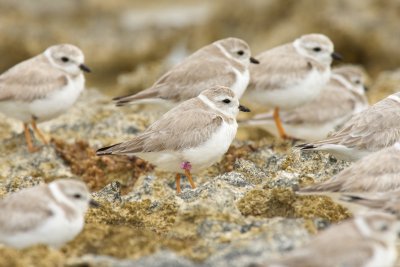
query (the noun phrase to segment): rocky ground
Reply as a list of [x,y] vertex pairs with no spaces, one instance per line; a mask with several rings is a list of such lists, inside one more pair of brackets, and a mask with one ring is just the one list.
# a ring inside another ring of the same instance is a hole
[[183,192],[179,195],[175,194],[174,174],[159,172],[146,162],[136,158],[95,156],[95,150],[101,146],[127,139],[143,129],[160,115],[160,111],[154,111],[132,107],[124,108],[114,107],[107,97],[94,90],[86,90],[74,108],[65,115],[39,126],[53,139],[50,145],[42,147],[38,153],[28,154],[18,122],[1,117],[2,141],[0,165],[0,194],[4,195],[41,182],[46,182],[63,177],[78,177],[89,185],[95,198],[103,204],[101,208],[91,209],[87,215],[85,229],[76,239],[59,250],[55,250],[41,246],[19,251],[4,247],[0,247],[0,266],[28,266],[30,262],[42,266],[54,266],[58,264],[69,266],[148,266],[243,266],[247,263],[262,261],[308,242],[311,236],[331,223],[340,221],[351,215],[346,209],[325,196],[298,196],[293,191],[301,186],[326,179],[349,165],[328,155],[315,153],[303,154],[292,148],[292,143],[275,140],[263,133],[254,141],[235,141],[221,162],[193,177],[198,187],[193,191],[185,179],[183,185]]
[[79,1],[23,0],[2,0],[0,4],[0,36],[1,72],[19,61],[40,53],[48,46],[56,43],[67,42],[80,46],[85,53],[87,63],[94,71],[88,77],[88,85],[97,89],[86,90],[77,103],[67,114],[39,126],[52,139],[51,144],[32,154],[27,152],[21,123],[0,115],[0,196],[40,183],[64,177],[76,177],[86,182],[102,207],[88,211],[85,229],[76,239],[59,250],[38,246],[20,251],[0,246],[0,266],[243,266],[251,262],[260,262],[307,243],[314,234],[331,224],[352,216],[346,209],[325,196],[298,196],[293,192],[299,187],[329,178],[349,165],[323,153],[302,154],[293,148],[293,143],[276,140],[264,132],[253,130],[242,130],[221,162],[194,176],[197,188],[193,191],[184,178],[182,194],[176,195],[173,174],[160,172],[141,159],[122,157],[97,157],[94,152],[99,147],[128,139],[143,130],[164,111],[139,107],[115,108],[110,101],[110,97],[140,90],[151,84],[167,69],[189,53],[212,41],[229,36],[235,36],[247,40],[255,55],[264,50],[291,40],[304,33],[319,32],[329,35],[335,43],[336,50],[344,55],[346,63],[356,63],[364,65],[371,76],[369,99],[374,103],[399,89],[400,79],[400,66],[398,17],[400,7],[398,0],[340,1],[323,0],[317,3],[312,0],[297,1],[283,0],[219,1],[143,1],[120,0],[108,1],[86,0]]
[[[221,162],[194,177],[197,188],[192,190],[186,180],[183,180],[183,193],[176,195],[173,174],[160,172],[141,159],[115,156],[96,157],[95,150],[100,147],[128,139],[143,130],[164,112],[139,106],[118,108],[112,104],[109,97],[94,89],[87,89],[69,113],[39,126],[52,141],[50,145],[43,146],[37,141],[42,150],[32,154],[28,153],[22,131],[21,123],[0,115],[0,136],[2,140],[0,164],[0,195],[5,195],[36,184],[64,177],[77,177],[85,181],[102,207],[88,211],[85,229],[76,239],[59,250],[38,246],[20,251],[0,246],[0,266],[205,266],[244,266],[248,263],[263,261],[304,244],[316,233],[332,223],[338,222],[351,216],[350,212],[326,196],[298,196],[293,192],[301,186],[327,179],[349,165],[326,154],[313,153],[303,154],[293,148],[293,143],[274,139],[264,132],[240,129],[238,136]],[[386,71],[381,74],[372,86],[369,95],[371,99],[377,100],[395,91],[400,81],[399,71]]]
[[[327,179],[350,164],[320,153],[302,154],[293,147],[293,143],[273,139],[264,132],[240,129],[238,136],[221,162],[194,177],[197,188],[192,190],[186,180],[183,180],[183,191],[179,196],[175,194],[174,174],[157,171],[149,164],[137,158],[117,157],[97,157],[94,152],[99,147],[128,139],[143,130],[164,111],[141,107],[116,108],[111,102],[109,97],[94,89],[87,89],[69,113],[39,126],[52,141],[50,145],[43,146],[37,141],[42,150],[32,154],[27,152],[21,123],[0,115],[0,136],[2,140],[0,164],[0,196],[40,183],[64,177],[77,177],[85,181],[102,207],[89,210],[84,230],[76,239],[59,250],[38,246],[20,251],[0,246],[0,266],[210,266],[244,266],[248,263],[263,261],[304,244],[316,233],[327,226],[352,216],[346,209],[325,196],[298,196],[294,192],[298,187]],[[380,74],[370,91],[370,98],[376,100],[395,91],[400,81],[399,71],[387,71]]]

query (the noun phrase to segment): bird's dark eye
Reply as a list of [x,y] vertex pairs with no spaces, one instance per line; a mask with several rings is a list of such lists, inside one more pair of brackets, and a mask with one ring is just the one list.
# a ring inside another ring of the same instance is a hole
[[79,194],[75,194],[72,196],[76,199],[80,199],[81,197],[81,195]]
[[69,60],[69,58],[67,57],[63,57],[60,59],[64,62],[68,62]]
[[361,83],[360,80],[356,80],[355,83],[356,84],[360,84]]
[[228,99],[223,99],[225,100],[221,101],[227,104],[228,104],[232,101]]
[[236,53],[239,55],[243,55],[244,53],[245,52],[241,50]]
[[396,210],[390,209],[386,210],[391,214],[396,215],[397,215],[397,214]]
[[386,225],[382,225],[380,228],[381,231],[383,232],[388,230],[388,226]]
[[316,47],[312,49],[314,50],[313,51],[317,52],[321,51],[321,48],[320,47]]

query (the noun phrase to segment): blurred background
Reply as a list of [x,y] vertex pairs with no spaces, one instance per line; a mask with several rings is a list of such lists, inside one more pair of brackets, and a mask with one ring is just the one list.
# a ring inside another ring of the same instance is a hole
[[383,70],[392,70],[400,67],[400,0],[394,0],[271,0],[221,1],[209,0],[161,0],[157,1],[129,0],[102,1],[98,0],[0,0],[0,73],[18,62],[42,52],[48,46],[59,43],[70,43],[81,47],[86,56],[86,62],[94,72],[87,76],[87,87],[95,87],[110,96],[115,96],[141,90],[150,85],[172,65],[177,63],[190,53],[215,40],[231,36],[242,38],[248,42],[254,55],[272,47],[293,40],[302,34],[316,32],[326,34],[333,40],[336,50],[345,56],[345,63],[355,63],[363,65],[374,80]]

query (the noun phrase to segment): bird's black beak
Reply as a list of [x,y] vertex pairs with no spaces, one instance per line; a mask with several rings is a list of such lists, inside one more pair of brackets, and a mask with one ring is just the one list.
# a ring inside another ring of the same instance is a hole
[[89,205],[94,208],[99,208],[100,206],[100,204],[96,201],[92,199],[89,200]]
[[331,57],[335,60],[342,60],[343,59],[342,55],[336,52],[333,52],[331,55]]
[[79,65],[80,69],[83,71],[90,73],[91,71],[91,69],[89,67],[82,63],[82,64]]
[[242,105],[239,105],[239,110],[243,112],[250,112],[250,109]]
[[254,57],[250,57],[250,62],[254,64],[259,64],[260,62],[256,59]]
[[368,92],[369,88],[368,87],[364,85],[363,87],[364,91],[364,92]]

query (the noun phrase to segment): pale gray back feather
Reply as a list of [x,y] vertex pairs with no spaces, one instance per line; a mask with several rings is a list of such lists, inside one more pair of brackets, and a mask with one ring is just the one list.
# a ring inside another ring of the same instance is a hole
[[322,65],[311,58],[307,58],[297,53],[292,43],[289,43],[266,51],[256,56],[256,58],[261,62],[257,65],[250,65],[250,71],[251,77],[248,90],[276,90],[292,86],[304,80],[304,78],[308,75],[310,70],[315,69],[322,71],[327,68]]
[[220,114],[206,106],[199,98],[194,98],[180,104],[166,113],[157,121],[153,123],[150,127],[140,134],[129,141],[113,146],[101,153],[122,154],[128,154],[145,152],[178,151],[198,146],[208,140],[212,134],[216,132],[222,124],[224,120],[229,120],[222,114]]
[[[310,102],[304,105],[294,109],[286,111],[280,111],[280,117],[283,122],[289,124],[317,124],[326,123],[341,118],[344,120],[351,117],[358,103],[368,107],[368,102],[365,96],[349,90],[334,80],[331,80],[329,84],[323,89],[318,97]],[[260,121],[260,123],[265,120],[273,120],[273,113],[272,112],[257,115],[249,121],[250,123]]]
[[23,190],[10,195],[0,201],[0,238],[2,236],[14,234],[20,232],[24,232],[29,231],[37,227],[53,215],[48,202],[54,201],[47,186],[48,185],[39,185],[39,186]]
[[4,101],[9,100],[30,102],[36,99],[44,98],[47,94],[64,86],[67,85],[68,81],[65,73],[57,68],[52,67],[46,57],[42,54],[22,62],[9,69],[0,76],[0,101]]
[[280,116],[283,122],[291,124],[300,124],[305,123],[316,124],[323,123],[343,117],[352,115],[357,101],[365,101],[360,98],[353,92],[343,87],[335,81],[331,80],[329,84],[323,89],[318,97],[305,105],[289,111],[281,111]]
[[[197,96],[206,89],[218,85],[230,87],[236,82],[236,76],[231,66],[238,63],[226,57],[215,44],[210,44],[187,57],[184,61],[173,68],[165,74],[150,88],[144,90],[136,94],[120,98],[116,98],[118,104],[122,104],[138,100],[149,98],[157,98],[176,102],[180,102]],[[244,66],[237,66],[242,68]]]
[[[335,133],[329,138],[325,140],[313,143],[316,147],[327,144],[332,144],[343,145],[350,148],[364,149],[370,151],[376,151],[386,147],[392,146],[395,143],[400,140],[400,125],[399,121],[400,117],[400,103],[390,98],[386,98],[365,110],[355,115],[344,125],[342,129]],[[400,97],[400,93],[395,93],[396,96]]]

